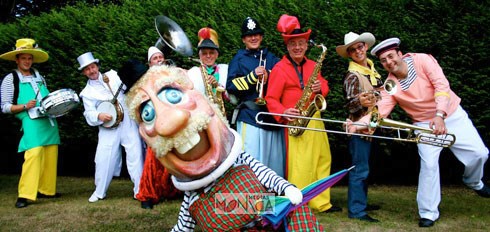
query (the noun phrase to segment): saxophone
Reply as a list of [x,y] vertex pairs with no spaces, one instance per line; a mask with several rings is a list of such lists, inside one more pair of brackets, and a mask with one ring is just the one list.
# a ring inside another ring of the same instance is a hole
[[[318,59],[313,71],[309,79],[307,84],[304,89],[301,97],[294,107],[300,111],[300,116],[305,117],[311,118],[317,111],[324,111],[327,105],[326,101],[321,94],[316,94],[312,99],[312,87],[313,83],[317,80],[318,75],[321,69],[323,60],[325,59],[327,48],[323,44],[317,45],[313,43],[317,47],[322,48],[322,52]],[[310,119],[301,118],[297,118],[287,124],[294,127],[287,128],[289,135],[294,136],[299,136],[303,134],[310,120]]]
[[216,87],[216,93],[213,93],[212,87],[210,83],[208,83],[207,79],[208,75],[204,64],[201,61],[201,67],[200,65],[203,82],[205,89],[206,94],[209,100],[214,103],[217,104],[221,111],[224,117],[226,114],[224,103],[222,96],[222,95],[225,90],[224,88],[220,86]]

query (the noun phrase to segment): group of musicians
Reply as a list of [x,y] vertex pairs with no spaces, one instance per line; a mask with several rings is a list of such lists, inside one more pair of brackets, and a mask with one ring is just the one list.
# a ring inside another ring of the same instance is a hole
[[[262,125],[255,120],[258,112],[272,112],[274,116],[264,115],[263,120],[285,124],[297,123],[297,116],[304,116],[306,111],[310,111],[314,96],[324,100],[329,91],[328,82],[322,76],[320,70],[323,59],[311,60],[306,57],[311,29],[304,30],[296,17],[282,14],[277,24],[277,30],[281,33],[287,53],[279,58],[262,45],[265,32],[255,18],[247,17],[241,26],[241,35],[245,48],[239,50],[228,65],[215,63],[220,52],[217,31],[206,26],[198,31],[198,43],[199,65],[188,70],[187,74],[194,84],[194,89],[199,90],[225,114],[224,102],[230,102],[236,106],[230,120],[241,136],[242,149],[299,188],[330,175],[331,155],[327,133],[309,130],[308,128],[324,130],[323,122],[312,120],[306,122],[300,134],[295,134],[282,127]],[[416,125],[430,128],[436,136],[452,132],[457,138],[451,149],[459,160],[466,166],[462,181],[483,197],[490,197],[490,188],[482,182],[484,164],[488,158],[488,150],[460,104],[460,99],[451,90],[448,82],[436,60],[431,55],[410,53],[402,54],[399,47],[400,40],[396,38],[385,40],[372,49],[372,55],[379,59],[398,89],[395,93],[384,90],[380,74],[376,71],[373,61],[367,58],[367,52],[375,43],[374,35],[368,32],[360,34],[350,32],[345,35],[344,44],[337,46],[337,52],[340,56],[351,59],[344,82],[344,91],[350,120],[367,124],[374,111],[386,118],[396,103],[408,113]],[[22,208],[41,197],[60,197],[56,190],[56,177],[59,135],[55,117],[34,117],[28,112],[37,107],[41,99],[49,94],[44,78],[31,65],[47,61],[49,55],[37,46],[33,39],[18,39],[15,50],[2,54],[0,58],[17,62],[17,69],[5,76],[1,86],[1,112],[13,114],[22,121],[23,136],[20,142],[18,152],[25,152],[16,207]],[[113,176],[118,176],[121,169],[121,145],[126,149],[128,170],[134,185],[134,197],[142,201],[151,201],[150,206],[141,204],[148,209],[160,199],[157,192],[153,198],[138,196],[140,189],[154,189],[160,180],[145,181],[146,188],[139,182],[152,173],[144,175],[148,160],[144,158],[142,141],[138,134],[138,125],[129,118],[124,93],[132,84],[119,77],[116,71],[101,73],[99,60],[94,58],[91,51],[78,56],[79,69],[88,79],[86,86],[80,95],[83,100],[85,118],[88,124],[99,128],[99,137],[95,159],[96,166],[95,181],[96,188],[88,202],[96,202],[105,198],[107,189]],[[366,214],[370,210],[378,210],[379,206],[367,204],[367,184],[372,128],[350,127],[352,132],[364,134],[351,136],[349,148],[355,168],[350,172],[348,196],[348,217],[368,222],[380,222]],[[441,147],[418,143],[421,166],[417,198],[420,218],[419,227],[431,227],[439,218],[440,190],[438,160]],[[329,189],[311,201],[308,206],[315,212],[337,212],[343,209],[331,204]],[[149,47],[148,52],[148,66],[166,64],[164,55],[157,47]],[[109,101],[113,108],[102,112],[98,105],[101,101]],[[307,115],[314,118],[321,118],[319,107]],[[135,78],[139,78],[147,69],[143,69]],[[147,150],[147,157],[152,152]]]

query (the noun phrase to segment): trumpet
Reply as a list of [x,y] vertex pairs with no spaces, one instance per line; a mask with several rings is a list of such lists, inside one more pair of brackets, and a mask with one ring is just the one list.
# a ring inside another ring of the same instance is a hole
[[[331,133],[349,135],[356,135],[380,139],[395,140],[395,141],[410,142],[425,144],[441,147],[449,147],[453,145],[456,140],[455,134],[436,135],[432,134],[433,129],[415,126],[410,124],[384,118],[380,118],[376,123],[370,123],[369,125],[362,123],[350,123],[354,125],[368,128],[373,127],[393,130],[397,133],[395,137],[355,133],[349,132],[347,127],[345,126],[348,122],[344,121],[320,118],[315,118],[302,116],[298,116],[266,112],[259,112],[255,118],[257,124],[262,125],[272,126],[297,129]],[[345,130],[336,130],[313,128],[309,128],[305,126],[299,126],[284,124],[264,122],[260,117],[263,115],[282,116],[306,120],[312,120],[321,121],[321,122],[340,125]]]
[[[264,86],[266,81],[264,79],[264,74],[262,74],[262,76],[257,80],[256,89],[256,90],[259,94],[257,98],[255,99],[255,103],[258,105],[266,105],[266,101],[263,95],[264,93]],[[259,66],[266,68],[266,61],[265,57],[263,60],[263,50],[261,50],[260,58],[259,62]]]

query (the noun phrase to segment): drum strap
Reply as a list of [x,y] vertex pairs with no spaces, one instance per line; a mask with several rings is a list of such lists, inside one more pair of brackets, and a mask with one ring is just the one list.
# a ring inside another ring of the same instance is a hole
[[[40,93],[40,89],[42,85],[46,86],[46,82],[45,81],[39,73],[38,70],[33,68],[32,70],[31,68],[31,73],[33,74],[33,78],[28,79],[24,77],[20,71],[16,69],[15,71],[19,78],[21,82],[29,82],[32,88],[36,94],[36,99],[38,102],[42,102],[43,97]],[[29,110],[29,114],[32,119],[39,117],[37,113],[33,113],[31,117],[31,112],[33,111],[37,111],[39,107],[36,107]],[[54,119],[50,117],[49,118],[51,125],[51,126],[55,126]],[[36,83],[41,82],[41,86],[40,86]]]
[[[22,79],[22,82],[28,82],[32,85],[31,86],[35,93],[40,93],[40,86],[36,83],[41,82],[41,85],[45,84],[44,80],[42,78],[39,73],[36,69],[31,70],[31,72],[32,74],[33,72],[33,78],[28,79],[26,80],[19,70],[15,70],[16,74]],[[41,94],[36,94],[37,101],[40,102],[41,102],[43,97],[42,96]]]

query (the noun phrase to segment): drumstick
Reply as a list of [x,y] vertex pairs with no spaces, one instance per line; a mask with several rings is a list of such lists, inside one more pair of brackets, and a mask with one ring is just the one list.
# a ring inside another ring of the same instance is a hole
[[38,99],[37,98],[40,92],[40,88],[39,88],[36,94],[34,99]]

